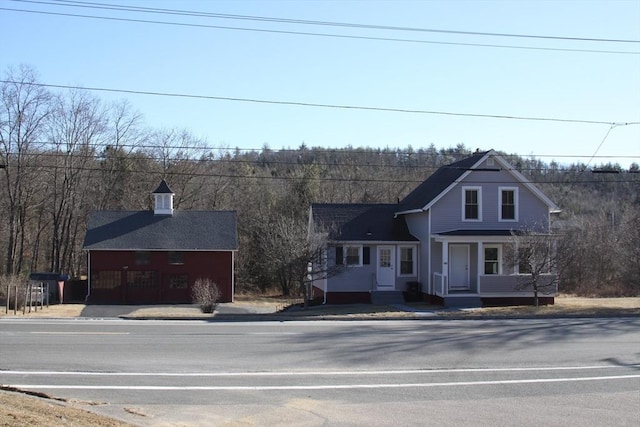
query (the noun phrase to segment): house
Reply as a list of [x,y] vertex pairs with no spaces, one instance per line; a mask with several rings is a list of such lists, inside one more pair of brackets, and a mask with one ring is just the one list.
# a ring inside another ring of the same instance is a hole
[[88,257],[88,290],[87,301],[93,303],[133,304],[140,303],[191,303],[191,288],[198,278],[208,278],[216,282],[221,292],[220,302],[233,302],[235,282],[234,269],[235,256],[238,246],[236,213],[232,211],[178,211],[173,208],[174,195],[164,179],[154,193],[154,210],[142,211],[95,211],[91,213],[83,247]]
[[[310,211],[309,225],[311,233],[326,233],[328,243],[323,262],[330,274],[315,275],[312,282],[314,295],[329,303],[403,301],[404,297],[416,294],[419,299],[448,306],[467,306],[496,305],[534,302],[532,289],[521,286],[524,274],[516,263],[506,262],[506,249],[514,246],[514,234],[523,233],[550,234],[551,215],[560,211],[553,202],[494,150],[474,154],[467,158],[440,168],[397,204],[312,204]],[[540,303],[552,303],[555,294],[542,295]],[[555,283],[553,272],[548,272],[543,279]]]

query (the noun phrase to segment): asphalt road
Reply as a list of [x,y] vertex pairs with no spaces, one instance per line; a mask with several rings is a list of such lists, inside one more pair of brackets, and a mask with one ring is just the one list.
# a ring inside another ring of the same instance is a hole
[[640,319],[636,318],[588,319],[372,321],[348,321],[227,323],[195,321],[63,320],[0,319],[0,383],[86,402],[99,403],[90,409],[141,425],[216,425],[400,426],[421,425],[503,426],[520,425],[605,426],[637,425],[640,418]]

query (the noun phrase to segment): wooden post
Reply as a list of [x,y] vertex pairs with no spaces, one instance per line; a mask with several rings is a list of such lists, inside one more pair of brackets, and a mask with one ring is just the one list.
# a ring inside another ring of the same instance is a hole
[[28,282],[26,287],[25,288],[25,299],[23,309],[23,315],[26,314],[26,308],[29,301],[29,295],[30,283]]
[[10,301],[11,295],[10,290],[10,280],[7,280],[7,284],[6,301],[6,305],[5,314],[8,314],[9,310]]
[[14,285],[14,316],[17,315],[17,311],[18,295],[18,287],[17,280],[16,283]]

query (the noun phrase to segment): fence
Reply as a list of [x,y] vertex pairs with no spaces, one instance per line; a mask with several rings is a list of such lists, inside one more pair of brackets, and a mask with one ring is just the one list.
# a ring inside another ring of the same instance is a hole
[[[49,283],[40,283],[29,281],[24,288],[24,304],[22,308],[24,315],[28,310],[29,314],[33,310],[43,309],[45,305],[49,307]],[[13,287],[7,285],[6,306],[6,312],[8,315],[10,304],[13,297],[13,307],[14,315],[17,314],[19,303],[19,297],[22,291],[22,287],[15,283]]]

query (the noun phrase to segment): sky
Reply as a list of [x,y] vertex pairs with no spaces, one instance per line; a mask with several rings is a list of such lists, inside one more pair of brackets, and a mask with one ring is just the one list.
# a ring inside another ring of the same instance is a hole
[[[157,129],[185,129],[211,146],[245,149],[315,147],[329,148],[354,147],[395,148],[447,148],[463,144],[469,149],[493,150],[567,164],[577,162],[593,165],[616,161],[624,167],[640,162],[640,1],[562,1],[525,1],[315,0],[158,1],[154,0],[38,1],[0,0],[0,76],[9,68],[25,64],[34,68],[44,84],[185,95],[173,96],[102,91],[93,93],[106,103],[124,99],[143,114],[146,124]],[[172,13],[152,13],[149,9],[171,9]],[[135,8],[139,10],[113,10],[113,6]]]

